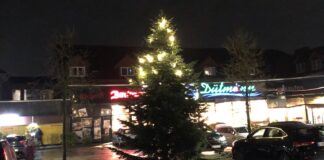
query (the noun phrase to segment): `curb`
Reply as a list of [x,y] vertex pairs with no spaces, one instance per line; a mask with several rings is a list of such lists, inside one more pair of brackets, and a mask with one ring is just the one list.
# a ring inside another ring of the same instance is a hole
[[120,153],[124,154],[130,157],[132,157],[138,159],[144,159],[147,157],[145,156],[140,152],[137,152],[137,150],[123,149],[115,146],[111,143],[106,143],[108,144],[104,144],[104,146],[111,150],[116,152],[117,154]]
[[36,150],[40,150],[53,149],[62,148],[62,145],[50,145],[46,146],[38,146],[37,145]]

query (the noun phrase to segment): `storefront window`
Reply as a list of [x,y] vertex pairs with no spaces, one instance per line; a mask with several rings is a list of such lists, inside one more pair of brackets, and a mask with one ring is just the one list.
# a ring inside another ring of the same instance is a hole
[[314,124],[323,123],[324,123],[324,108],[312,108],[311,110],[312,116],[311,120],[312,119]]
[[124,126],[120,121],[120,120],[124,120],[125,121],[129,120],[129,115],[126,111],[125,106],[119,105],[114,105],[110,106],[112,107],[112,131],[115,132],[119,130],[117,129],[124,128]]
[[268,121],[268,116],[269,116],[267,104],[266,100],[254,100],[250,102],[251,114],[251,121],[254,122],[261,122]]
[[304,122],[306,121],[305,114],[305,107],[303,106],[295,106],[297,107],[293,107],[286,109],[288,110],[287,115],[289,121],[299,121]]
[[272,108],[270,109],[269,110],[269,121],[271,122],[286,121],[287,117],[287,108]]

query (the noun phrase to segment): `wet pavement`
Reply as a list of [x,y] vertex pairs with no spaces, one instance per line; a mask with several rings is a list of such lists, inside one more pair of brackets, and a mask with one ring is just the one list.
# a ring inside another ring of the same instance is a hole
[[319,152],[315,160],[324,160],[324,150],[323,150]]
[[[121,160],[118,155],[117,155],[106,147],[110,145],[104,144],[100,144],[100,145],[81,147],[75,147],[67,151],[67,160]],[[60,147],[51,148],[47,148],[41,149],[36,151],[35,156],[35,160],[61,160],[62,158],[62,147],[58,146]],[[316,160],[324,160],[324,151],[321,151],[316,158]],[[211,155],[210,158],[205,158],[208,159],[218,159],[216,155]]]
[[[97,145],[95,146],[79,147],[75,147],[67,151],[67,160],[123,160],[118,158],[118,155],[111,151],[106,147],[102,145]],[[62,149],[60,146],[59,148],[55,148],[47,149],[37,150],[35,154],[35,160],[62,160]]]

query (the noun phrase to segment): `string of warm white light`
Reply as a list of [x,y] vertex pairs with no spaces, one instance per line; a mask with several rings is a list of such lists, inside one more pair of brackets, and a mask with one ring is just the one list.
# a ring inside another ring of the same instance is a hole
[[[161,63],[172,53],[168,53],[168,51],[161,49],[158,50],[154,52],[156,53],[148,53],[138,58],[139,65],[137,69],[138,78],[144,83],[144,81],[148,74],[158,74],[158,68],[154,68],[152,64],[153,63]],[[176,49],[177,45],[175,36],[175,32],[173,28],[171,26],[170,21],[165,18],[166,17],[161,17],[155,24],[156,27],[151,29],[152,33],[148,36],[147,41],[150,44],[152,44],[158,40],[163,40],[164,37],[160,37],[160,35],[165,35],[167,47],[171,49]],[[170,67],[175,69],[174,70],[174,74],[178,77],[182,77],[183,75],[183,71],[179,68],[177,68],[177,59],[175,59],[170,63]],[[129,81],[132,82],[132,80]]]

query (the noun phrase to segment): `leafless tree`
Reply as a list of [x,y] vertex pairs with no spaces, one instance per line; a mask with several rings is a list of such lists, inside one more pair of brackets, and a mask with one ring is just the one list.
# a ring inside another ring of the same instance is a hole
[[66,32],[58,34],[55,35],[53,42],[50,46],[52,53],[50,57],[50,73],[52,77],[56,82],[56,89],[60,94],[62,97],[62,101],[63,121],[63,160],[66,160],[66,145],[67,123],[67,111],[69,107],[67,100],[68,99],[68,95],[69,73],[69,62],[75,52],[74,47],[75,32],[71,30],[67,30]]
[[256,39],[247,32],[240,29],[232,36],[228,37],[226,42],[225,42],[224,46],[230,54],[231,58],[229,62],[224,69],[224,73],[228,80],[234,82],[239,82],[247,87],[244,88],[246,89],[244,94],[246,107],[247,123],[248,131],[251,132],[250,110],[249,103],[250,96],[249,93],[248,86],[252,85],[252,80],[265,77],[263,70],[262,50],[258,49]]

